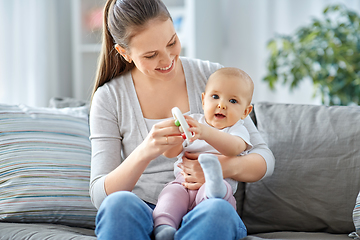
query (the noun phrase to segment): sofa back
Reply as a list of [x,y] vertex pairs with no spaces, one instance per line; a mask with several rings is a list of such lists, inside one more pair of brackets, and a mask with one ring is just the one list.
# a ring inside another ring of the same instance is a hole
[[360,107],[336,106],[329,107],[325,106],[285,104],[259,103],[253,105],[258,130],[273,153],[276,161],[273,175],[258,182],[243,185],[243,193],[240,186],[236,199],[244,201],[238,202],[238,211],[248,229],[249,234],[273,231],[316,231],[334,233],[349,233],[355,230],[352,218],[352,213],[360,186]]

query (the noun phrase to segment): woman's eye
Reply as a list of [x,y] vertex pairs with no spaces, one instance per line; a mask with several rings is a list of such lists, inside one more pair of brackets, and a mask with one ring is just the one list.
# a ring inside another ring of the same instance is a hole
[[238,102],[238,101],[234,99],[230,99],[232,100],[229,100],[229,102],[234,104]]
[[176,40],[173,41],[173,42],[168,45],[171,46],[172,46],[176,44]]
[[150,59],[156,56],[158,54],[156,53],[152,54],[154,55],[144,56],[145,58]]
[[145,58],[150,59],[156,56],[156,54],[149,56],[145,56]]
[[214,99],[219,99],[219,96],[215,94],[213,94],[212,97]]

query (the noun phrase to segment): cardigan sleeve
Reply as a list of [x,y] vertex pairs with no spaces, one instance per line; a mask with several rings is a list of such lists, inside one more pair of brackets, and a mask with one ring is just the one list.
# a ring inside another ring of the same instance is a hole
[[109,95],[107,87],[103,86],[98,89],[94,95],[91,106],[89,119],[90,129],[90,136],[92,152],[91,161],[90,195],[93,205],[98,209],[107,195],[105,191],[104,181],[107,174],[117,167],[121,162],[121,150],[122,152],[121,138],[118,125],[119,126],[116,113],[112,108],[113,104],[110,104]]
[[266,177],[271,176],[274,170],[275,163],[275,159],[273,154],[261,136],[256,127],[249,116],[247,116],[244,120],[244,125],[247,129],[249,131],[250,137],[250,142],[252,143],[253,147],[249,152],[250,153],[256,153],[262,156],[266,162],[267,168],[266,172],[262,179]]

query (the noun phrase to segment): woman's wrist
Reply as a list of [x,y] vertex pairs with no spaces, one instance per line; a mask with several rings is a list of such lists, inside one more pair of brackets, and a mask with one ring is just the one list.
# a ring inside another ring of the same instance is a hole
[[140,163],[148,164],[153,160],[162,154],[159,154],[153,153],[153,149],[149,149],[147,145],[144,140],[135,150],[129,155],[133,155],[134,159]]

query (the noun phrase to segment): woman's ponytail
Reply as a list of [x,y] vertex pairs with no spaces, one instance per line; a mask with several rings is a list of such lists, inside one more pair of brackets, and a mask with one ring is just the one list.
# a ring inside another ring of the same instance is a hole
[[109,12],[113,10],[114,4],[117,0],[108,0],[104,8],[103,16],[103,20],[102,47],[98,60],[98,65],[96,75],[95,82],[92,93],[91,101],[96,90],[101,86],[112,79],[117,77],[133,68],[134,67],[133,63],[129,63],[123,59],[123,57],[119,54],[115,48],[115,43],[114,39],[109,30],[108,22]]
[[129,51],[129,42],[134,35],[145,28],[150,20],[157,18],[164,20],[171,19],[171,17],[164,3],[160,0],[108,0],[105,5],[104,9],[102,43],[102,49],[98,61],[98,65],[95,82],[91,98],[92,101],[94,94],[98,88],[111,80],[129,71],[135,66],[133,62],[129,63],[119,54],[115,48],[116,44]]

